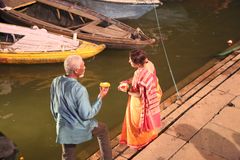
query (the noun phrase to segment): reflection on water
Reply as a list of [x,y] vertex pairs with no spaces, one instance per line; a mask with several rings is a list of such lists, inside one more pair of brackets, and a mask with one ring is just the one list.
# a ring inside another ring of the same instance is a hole
[[0,95],[6,95],[11,93],[12,87],[11,89],[12,82],[5,80],[0,80]]
[[[177,82],[179,82],[195,70],[199,68],[227,47],[226,41],[231,38],[234,42],[239,39],[240,18],[240,1],[236,0],[206,0],[202,1],[187,0],[183,1],[168,1],[162,6],[157,9],[162,37],[160,36],[157,24],[155,18],[154,11],[150,12],[140,19],[124,22],[134,27],[138,26],[148,35],[157,39],[159,41],[155,45],[147,47],[148,57],[153,61],[156,66],[160,83],[164,91],[165,91],[173,85],[162,49],[161,43],[159,43],[160,38],[163,39],[174,75]],[[62,64],[52,64],[50,65],[0,65],[0,130],[15,142],[20,150],[25,159],[34,160],[55,160],[60,159],[61,147],[55,143],[55,124],[50,113],[49,104],[49,87],[53,78],[64,73]],[[127,95],[116,90],[119,82],[129,77],[133,74],[133,70],[128,63],[128,50],[115,50],[107,49],[93,59],[86,60],[86,71],[85,78],[80,81],[88,88],[92,102],[97,97],[100,81],[109,81],[111,85],[109,94],[104,100],[102,109],[97,117],[98,120],[106,122],[111,132],[111,137],[117,135],[120,131],[126,105]],[[96,139],[78,146],[78,155],[79,159],[84,159],[94,152],[98,148]]]
[[199,2],[199,8],[203,9],[208,10],[217,14],[224,10],[225,9],[227,9],[233,0],[202,0],[200,4]]

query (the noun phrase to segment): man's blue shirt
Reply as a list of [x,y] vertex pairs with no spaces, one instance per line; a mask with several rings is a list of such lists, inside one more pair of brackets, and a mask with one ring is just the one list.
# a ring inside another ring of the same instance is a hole
[[90,104],[88,93],[85,87],[81,84],[75,79],[64,76],[60,76],[55,78],[52,82],[50,90],[50,105],[52,114],[56,122],[56,129],[57,135],[56,142],[62,144],[78,144],[86,141],[92,138],[92,133],[93,128],[97,126],[97,121],[93,119],[99,111],[101,107],[102,103],[102,99],[97,99],[93,105]]

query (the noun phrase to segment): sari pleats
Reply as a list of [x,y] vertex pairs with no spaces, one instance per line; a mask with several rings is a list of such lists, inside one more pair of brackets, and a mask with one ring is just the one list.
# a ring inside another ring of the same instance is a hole
[[122,131],[120,139],[120,143],[125,144],[126,144],[131,147],[136,149],[140,149],[144,146],[148,144],[150,142],[155,138],[156,138],[158,134],[158,130],[156,129],[148,132],[140,131],[139,125],[140,117],[142,110],[140,98],[132,97],[134,96],[129,96],[126,112],[124,120],[122,127]]

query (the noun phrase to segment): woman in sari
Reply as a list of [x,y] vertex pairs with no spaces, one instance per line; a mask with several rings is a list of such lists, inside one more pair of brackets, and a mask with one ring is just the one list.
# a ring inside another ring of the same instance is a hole
[[122,81],[118,87],[119,91],[127,92],[129,96],[125,116],[124,121],[122,126],[122,130],[120,138],[120,144],[126,144],[131,147],[136,149],[140,149],[146,145],[158,136],[159,130],[161,125],[160,114],[160,106],[159,106],[162,94],[162,91],[158,83],[158,79],[156,75],[156,71],[154,66],[152,62],[147,59],[143,50],[134,50],[130,52],[129,58],[129,62],[132,67],[136,69],[133,78],[125,81]]

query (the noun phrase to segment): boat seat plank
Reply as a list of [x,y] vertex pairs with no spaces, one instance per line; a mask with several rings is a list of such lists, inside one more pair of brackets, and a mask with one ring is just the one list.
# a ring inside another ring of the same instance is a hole
[[123,32],[128,33],[130,33],[126,31],[113,24],[109,26],[106,28],[110,29]]
[[31,4],[36,3],[36,0],[2,0],[6,6],[10,7],[14,9],[26,6]]
[[113,32],[113,30],[119,32],[123,33],[122,34],[122,38],[127,38],[131,37],[131,33],[121,29],[122,28],[117,27],[117,26],[113,24],[109,26],[108,25],[107,29],[111,29]]
[[79,30],[86,32],[87,32],[95,34],[102,35],[108,37],[125,38],[129,36],[130,34],[129,32],[123,31],[125,30],[115,29],[117,28],[113,26],[115,25],[111,25],[105,28],[98,26],[97,26],[93,23],[91,23],[87,25],[78,29]]

